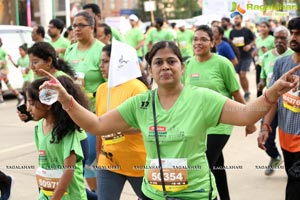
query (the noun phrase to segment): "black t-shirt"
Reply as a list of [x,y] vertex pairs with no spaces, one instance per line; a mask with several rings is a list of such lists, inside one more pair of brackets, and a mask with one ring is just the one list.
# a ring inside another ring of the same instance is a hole
[[251,50],[250,50],[247,52],[244,51],[243,48],[245,46],[252,42],[254,39],[254,34],[247,28],[244,27],[240,30],[232,29],[232,31],[230,33],[230,39],[232,40],[233,44],[235,44],[238,48],[240,52],[240,58],[251,58]]

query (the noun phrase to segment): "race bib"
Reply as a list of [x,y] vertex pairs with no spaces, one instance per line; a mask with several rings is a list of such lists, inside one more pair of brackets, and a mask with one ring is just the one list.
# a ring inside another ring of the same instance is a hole
[[[187,159],[161,159],[162,163],[164,179],[166,190],[166,191],[173,192],[177,192],[186,189],[188,186],[188,180]],[[159,166],[158,159],[152,159],[150,163],[150,165],[148,171],[147,179],[150,185],[157,190],[162,191],[163,191],[162,187],[161,176]]]
[[120,132],[116,133],[114,133],[102,136],[102,140],[103,144],[107,144],[106,145],[110,144],[114,144],[119,143],[125,141],[125,137],[124,134],[123,134]]
[[184,49],[187,48],[187,42],[185,41],[181,41],[180,43],[179,41],[180,48]]
[[283,102],[283,106],[287,109],[293,112],[298,113],[300,112],[300,90],[298,90],[295,92],[294,93],[291,89],[290,91],[282,95]]
[[[47,170],[40,167],[39,167],[36,172],[36,177],[37,183],[38,185],[46,196],[53,196],[55,188],[56,188],[59,182],[59,181],[63,174],[63,169],[51,170]],[[66,195],[67,193],[63,194]]]
[[232,41],[233,43],[234,44],[236,45],[234,46],[241,47],[245,45],[244,37],[242,36],[238,37],[234,37]]

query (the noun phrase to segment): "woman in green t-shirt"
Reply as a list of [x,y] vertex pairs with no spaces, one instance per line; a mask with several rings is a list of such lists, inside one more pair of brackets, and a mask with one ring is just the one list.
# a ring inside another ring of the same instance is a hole
[[[241,126],[250,125],[256,122],[270,110],[273,104],[277,102],[279,96],[295,87],[299,81],[299,77],[292,76],[300,67],[296,67],[285,74],[261,97],[246,105],[237,102],[209,89],[182,85],[181,80],[184,69],[183,59],[178,48],[174,42],[162,41],[155,44],[145,58],[150,66],[150,73],[158,85],[158,89],[153,92],[151,91],[135,96],[127,100],[118,107],[98,118],[95,114],[86,109],[79,104],[74,99],[59,82],[56,78],[47,72],[43,72],[51,81],[45,82],[40,88],[47,88],[54,89],[59,92],[58,100],[63,106],[73,120],[84,129],[98,136],[110,133],[127,130],[131,127],[138,128],[142,132],[147,155],[145,166],[136,166],[137,170],[144,169],[145,174],[142,186],[143,199],[163,200],[167,197],[182,199],[192,199],[199,200],[216,199],[217,193],[213,176],[209,171],[206,156],[206,130],[210,127],[223,123]],[[155,134],[158,136],[162,165],[158,164]],[[155,102],[156,115],[153,112],[153,102]],[[154,125],[154,115],[156,116],[157,129]],[[163,186],[162,177],[164,177],[165,187]],[[160,169],[164,170],[161,177]]]
[[[236,75],[233,64],[226,58],[211,52],[214,45],[214,37],[212,29],[206,25],[201,25],[196,30],[193,37],[193,42],[194,56],[189,59],[186,63],[186,67],[183,80],[185,85],[190,85],[207,88],[215,91],[223,95],[240,103],[245,104],[244,99],[239,91],[240,87],[238,80],[236,79]],[[207,130],[207,151],[206,153],[210,168],[215,177],[220,199],[230,199],[224,162],[223,149],[228,141],[233,129],[232,125],[219,123],[216,127],[212,127]],[[256,129],[255,125],[246,126],[246,134],[253,133]]]

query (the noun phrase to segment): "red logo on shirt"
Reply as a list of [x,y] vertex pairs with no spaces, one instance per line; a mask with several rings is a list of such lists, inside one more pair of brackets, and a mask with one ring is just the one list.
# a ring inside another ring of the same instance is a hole
[[45,150],[40,150],[39,153],[40,156],[45,156],[46,152]]
[[200,76],[200,74],[191,74],[190,77],[193,78],[199,78]]

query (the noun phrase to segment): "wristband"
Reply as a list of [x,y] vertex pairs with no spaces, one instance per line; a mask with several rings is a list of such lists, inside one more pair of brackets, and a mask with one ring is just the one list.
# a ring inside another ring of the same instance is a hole
[[63,110],[68,111],[73,108],[74,104],[74,100],[73,96],[71,96],[70,103],[69,102],[69,107],[65,108],[66,107],[62,106]]
[[[272,129],[270,125],[265,123],[264,122],[261,126],[261,132],[262,131],[267,130],[270,134],[272,131]],[[266,129],[262,129],[264,127],[268,128]]]
[[268,99],[267,94],[267,90],[266,90],[263,95],[265,100],[268,104],[272,105],[277,103],[277,101],[273,102]]

